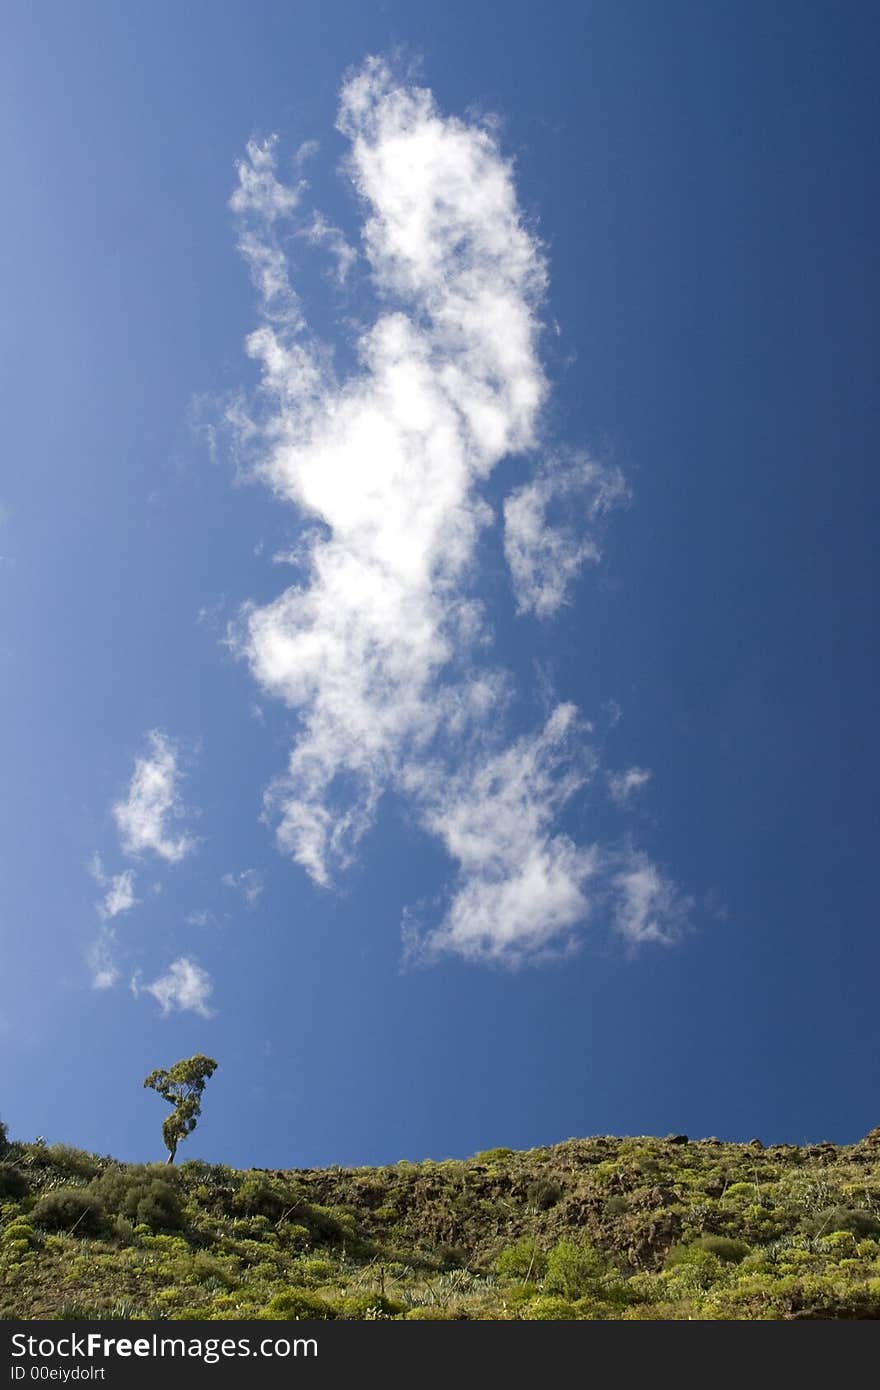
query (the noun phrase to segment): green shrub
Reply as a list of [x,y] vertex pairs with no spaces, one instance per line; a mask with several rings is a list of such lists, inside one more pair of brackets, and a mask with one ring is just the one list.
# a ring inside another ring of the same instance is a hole
[[318,1287],[331,1281],[336,1273],[336,1265],[332,1262],[318,1256],[302,1256],[289,1266],[290,1275],[297,1283],[307,1287]]
[[505,1161],[513,1157],[514,1151],[509,1148],[503,1147],[499,1147],[476,1153],[473,1157],[475,1162],[487,1166],[492,1166]]
[[8,1129],[5,1123],[0,1119],[0,1156],[5,1154],[9,1146],[8,1135]]
[[233,1209],[245,1215],[264,1217],[273,1222],[278,1221],[284,1214],[297,1206],[296,1196],[285,1185],[263,1173],[254,1171],[247,1173],[237,1190],[233,1199]]
[[547,1258],[536,1237],[525,1237],[502,1251],[495,1262],[495,1269],[498,1275],[503,1278],[520,1279],[541,1278],[547,1266]]
[[521,1317],[525,1320],[574,1320],[577,1315],[571,1302],[559,1297],[542,1296],[532,1301],[522,1310]]
[[388,1318],[400,1316],[406,1311],[404,1304],[375,1291],[368,1291],[344,1297],[336,1302],[337,1317],[347,1320],[370,1320],[380,1317]]
[[803,1229],[812,1235],[819,1236],[838,1231],[846,1231],[858,1236],[871,1236],[880,1233],[880,1221],[871,1211],[843,1206],[834,1206],[821,1211],[803,1223]]
[[546,1180],[540,1180],[529,1185],[526,1196],[528,1205],[533,1211],[546,1211],[556,1205],[562,1196],[562,1189],[558,1183]]
[[154,1232],[176,1231],[182,1224],[182,1208],[176,1185],[163,1165],[150,1165],[107,1170],[102,1176],[91,1183],[88,1190],[106,1211],[128,1219],[136,1225],[144,1225]]
[[291,1288],[276,1294],[267,1304],[264,1311],[264,1317],[268,1319],[283,1320],[331,1319],[335,1317],[335,1310],[327,1301],[316,1295],[297,1288]]
[[719,1279],[723,1271],[721,1260],[715,1255],[697,1245],[686,1247],[673,1248],[667,1259],[667,1266],[669,1270],[669,1287],[685,1295],[706,1289]]
[[56,1189],[47,1193],[38,1200],[31,1214],[35,1224],[46,1230],[75,1234],[80,1237],[101,1235],[106,1226],[106,1214],[98,1198],[82,1189],[70,1187]]
[[550,1252],[547,1258],[545,1285],[548,1292],[560,1294],[569,1299],[577,1299],[591,1292],[604,1271],[604,1262],[589,1243],[561,1240]]
[[406,1314],[406,1320],[461,1320],[464,1315],[459,1311],[435,1306],[411,1308]]
[[31,1166],[38,1169],[50,1169],[60,1177],[70,1180],[82,1179],[89,1180],[98,1175],[104,1165],[102,1160],[95,1155],[68,1145],[60,1143],[49,1146],[42,1143],[36,1143],[29,1147],[29,1158]]
[[5,1224],[0,1231],[0,1244],[6,1254],[20,1255],[25,1253],[37,1244],[37,1237],[29,1220],[23,1216],[19,1216]]
[[672,1268],[684,1264],[699,1264],[701,1253],[708,1253],[722,1262],[732,1264],[739,1263],[751,1252],[751,1248],[746,1242],[728,1237],[716,1235],[706,1235],[685,1245],[677,1245],[670,1248],[665,1261],[665,1268]]
[[27,1195],[29,1188],[27,1176],[22,1170],[10,1163],[0,1162],[0,1198],[8,1198],[19,1199]]

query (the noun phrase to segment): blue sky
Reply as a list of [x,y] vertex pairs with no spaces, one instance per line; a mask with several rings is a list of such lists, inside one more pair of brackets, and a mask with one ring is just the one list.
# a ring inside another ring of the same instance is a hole
[[309,3],[5,6],[0,44],[3,160],[0,553],[4,874],[0,880],[0,1112],[12,1130],[138,1159],[160,1156],[161,1109],[139,1086],[148,1071],[199,1049],[220,1060],[189,1155],[263,1166],[396,1161],[606,1132],[853,1141],[878,1121],[876,711],[877,320],[876,17],[870,6],[603,3],[495,6]]

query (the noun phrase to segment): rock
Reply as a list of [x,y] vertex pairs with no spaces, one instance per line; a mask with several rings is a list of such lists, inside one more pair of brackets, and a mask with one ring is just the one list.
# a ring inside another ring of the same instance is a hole
[[689,1143],[689,1137],[685,1134],[670,1134],[666,1136],[666,1142],[679,1145]]

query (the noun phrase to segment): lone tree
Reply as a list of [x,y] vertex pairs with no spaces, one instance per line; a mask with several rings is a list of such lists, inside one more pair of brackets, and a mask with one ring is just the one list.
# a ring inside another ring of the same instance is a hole
[[202,1054],[196,1054],[189,1058],[178,1061],[169,1069],[156,1069],[145,1078],[143,1085],[158,1092],[173,1108],[172,1114],[165,1119],[162,1126],[163,1140],[169,1152],[167,1163],[172,1165],[179,1144],[195,1129],[201,1110],[201,1097],[207,1080],[212,1076],[218,1065],[216,1061]]

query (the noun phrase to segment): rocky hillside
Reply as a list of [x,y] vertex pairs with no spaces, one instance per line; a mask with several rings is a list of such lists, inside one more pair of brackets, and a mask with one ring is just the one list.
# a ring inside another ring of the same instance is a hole
[[495,1148],[464,1161],[402,1163],[382,1168],[242,1172],[194,1160],[176,1167],[124,1165],[61,1145],[10,1143],[0,1159],[0,1315],[7,1317],[245,1318],[706,1319],[880,1318],[880,1129],[851,1147],[736,1144],[707,1140],[596,1137],[523,1152]]

